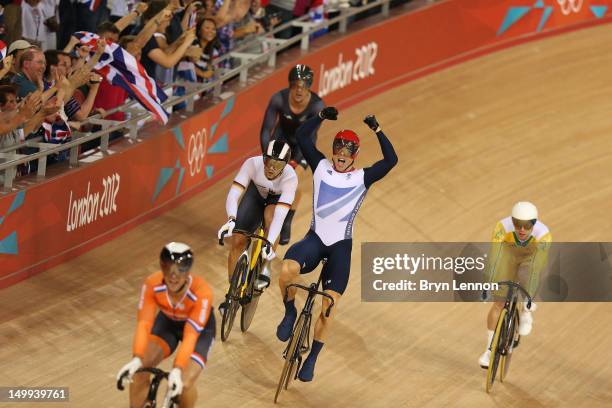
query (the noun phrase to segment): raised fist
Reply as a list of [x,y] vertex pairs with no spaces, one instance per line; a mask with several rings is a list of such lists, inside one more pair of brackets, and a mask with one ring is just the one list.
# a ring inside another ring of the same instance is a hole
[[334,107],[327,107],[320,111],[319,116],[321,119],[332,120],[337,120],[338,112],[336,108]]
[[372,113],[371,115],[367,115],[364,119],[364,123],[371,129],[374,131],[378,131],[376,130],[380,127],[375,117]]

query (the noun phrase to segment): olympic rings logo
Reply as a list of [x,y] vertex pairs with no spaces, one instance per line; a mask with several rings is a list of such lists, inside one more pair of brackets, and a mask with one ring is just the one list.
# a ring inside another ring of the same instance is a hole
[[188,149],[188,161],[190,173],[191,176],[198,174],[202,171],[204,160],[207,141],[206,129],[202,129],[195,134],[192,133],[189,138]]
[[576,13],[580,12],[582,7],[583,3],[584,0],[556,0],[559,5],[563,14],[564,15],[568,15],[572,13]]

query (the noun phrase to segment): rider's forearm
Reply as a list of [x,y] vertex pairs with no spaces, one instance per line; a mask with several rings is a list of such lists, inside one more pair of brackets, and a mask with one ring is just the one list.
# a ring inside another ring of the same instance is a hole
[[226,202],[226,211],[228,218],[236,218],[238,206],[238,202],[241,194],[245,187],[238,185],[234,182],[228,194]]
[[267,238],[273,245],[278,237],[286,216],[291,206],[287,204],[283,203],[278,203],[275,208],[273,219],[268,232]]

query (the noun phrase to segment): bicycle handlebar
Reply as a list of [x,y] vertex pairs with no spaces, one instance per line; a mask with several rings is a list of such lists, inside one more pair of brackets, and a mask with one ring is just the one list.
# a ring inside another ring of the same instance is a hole
[[[532,302],[532,298],[529,294],[527,290],[525,289],[519,284],[515,282],[511,281],[500,281],[502,282],[497,282],[498,285],[502,285],[510,287],[513,287],[519,290],[528,300],[527,305],[527,309],[531,309]],[[486,298],[486,290],[484,290],[483,293],[483,297]]]
[[329,316],[331,309],[334,305],[334,300],[332,296],[322,291],[317,290],[311,287],[307,287],[300,284],[291,284],[286,287],[284,299],[286,302],[288,294],[288,289],[291,287],[296,287],[296,288],[304,290],[310,293],[314,293],[316,295],[320,295],[329,299],[330,303],[325,313],[325,317],[329,317]]
[[[168,373],[158,368],[150,367],[143,367],[136,370],[136,373],[143,372],[147,372],[153,374],[155,380],[168,379]],[[117,382],[117,388],[122,391],[124,390],[123,380],[128,376],[128,372],[124,372]]]
[[[154,390],[154,394],[156,393],[158,384],[164,379],[168,379],[169,373],[161,369],[153,367],[142,367],[138,369],[137,368],[136,373],[143,372],[147,372],[153,374],[153,379],[151,382],[151,387],[155,387]],[[178,404],[178,396],[174,397],[170,397],[169,393],[167,393],[162,404],[161,408],[166,408],[174,404]],[[128,374],[126,371],[119,379],[117,383],[117,388],[122,391],[124,390],[123,381],[127,376]]]
[[[245,236],[248,238],[252,238],[262,240],[265,246],[271,247],[272,245],[266,238],[257,234],[251,233],[247,231],[238,229],[234,229],[232,233],[237,233]],[[225,237],[227,235],[227,231],[223,231],[225,232],[222,232],[221,237],[218,242],[219,242],[219,245],[223,246]]]

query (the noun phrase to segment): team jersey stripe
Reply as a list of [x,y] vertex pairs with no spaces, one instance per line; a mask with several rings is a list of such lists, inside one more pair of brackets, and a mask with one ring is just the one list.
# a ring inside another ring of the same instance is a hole
[[157,293],[160,292],[166,291],[167,289],[166,285],[158,285],[160,286],[155,286],[153,290]]
[[206,366],[204,359],[196,353],[194,353],[191,355],[191,359],[195,361],[197,364],[201,366],[201,368],[205,368],[205,364]]
[[203,329],[203,327],[198,325],[196,322],[191,319],[187,319],[187,322],[193,326],[196,331],[201,332]]
[[187,292],[187,297],[193,301],[194,302],[198,301],[197,300],[197,298],[189,289]]
[[233,181],[233,185],[234,185],[240,188],[245,189],[247,188],[238,182],[237,181]]

